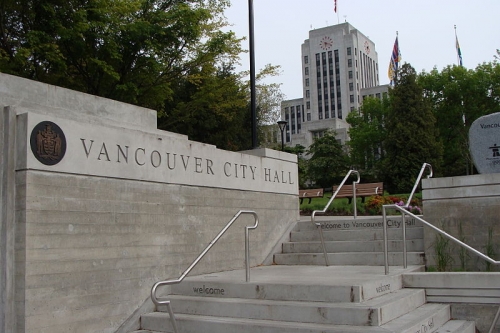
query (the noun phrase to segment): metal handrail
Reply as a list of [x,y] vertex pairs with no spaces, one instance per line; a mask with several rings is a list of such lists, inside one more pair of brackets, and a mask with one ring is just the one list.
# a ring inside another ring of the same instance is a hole
[[325,246],[323,232],[320,223],[316,223],[315,220],[316,213],[325,213],[328,208],[333,201],[340,190],[351,174],[353,173],[357,174],[357,180],[353,182],[353,197],[354,217],[355,220],[357,216],[356,199],[356,186],[360,181],[360,175],[358,171],[354,170],[349,170],[349,171],[344,178],[326,205],[323,210],[316,210],[312,212],[311,219],[312,223],[316,226],[319,231],[322,246],[325,260],[326,267],[330,265]]
[[[385,275],[389,275],[388,252],[387,221],[386,208],[395,209],[400,211],[403,216],[408,215],[420,221],[425,225],[462,247],[472,252],[481,258],[495,265],[500,264],[500,261],[495,260],[468,245],[428,222],[422,218],[410,212],[404,207],[393,204],[394,205],[383,205],[383,219],[384,241],[384,251],[385,271]],[[403,230],[404,268],[407,268],[406,249],[406,230],[405,232],[406,226],[403,219]],[[490,328],[489,333],[492,333],[495,326],[500,316],[500,306],[493,321]]]
[[250,282],[249,261],[249,229],[256,229],[259,223],[257,214],[254,211],[240,210],[234,216],[219,233],[207,246],[197,258],[193,262],[181,275],[179,278],[170,280],[160,281],[154,284],[151,290],[151,299],[156,306],[162,305],[166,305],[168,310],[174,333],[178,333],[175,317],[171,307],[170,300],[163,298],[158,298],[156,295],[158,288],[162,286],[177,284],[183,281],[183,280],[213,246],[222,236],[236,220],[241,214],[250,214],[254,216],[255,222],[254,226],[245,226],[245,260],[246,278],[246,282]]
[[431,178],[433,175],[433,170],[431,165],[427,163],[423,163],[422,167],[415,183],[414,186],[405,206],[405,207],[409,207],[410,203],[415,192],[421,179],[425,169],[428,168],[430,169],[430,173],[427,177],[427,178]]
[[[405,208],[394,204],[390,205],[383,205],[383,217],[384,221],[383,225],[384,229],[384,246],[385,268],[385,272],[386,276],[389,272],[388,259],[388,249],[387,226],[387,221],[386,210],[387,208],[399,210],[402,213],[421,221],[424,225],[429,227],[435,231],[451,240],[455,243],[464,248],[472,252],[481,258],[495,265],[500,264],[500,261],[495,260],[468,245],[428,222],[419,216],[412,213]],[[403,225],[403,229],[407,229],[404,223]],[[405,246],[405,239],[403,239],[403,246]]]

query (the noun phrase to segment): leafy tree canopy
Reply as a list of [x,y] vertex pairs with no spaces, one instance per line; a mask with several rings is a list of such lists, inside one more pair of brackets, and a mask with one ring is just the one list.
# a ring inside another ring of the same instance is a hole
[[374,180],[381,179],[382,171],[381,161],[385,158],[385,154],[384,143],[387,133],[385,125],[385,119],[387,115],[389,107],[389,100],[386,96],[381,100],[377,98],[369,97],[364,99],[359,112],[350,112],[346,119],[350,126],[349,132],[350,140],[348,143],[350,150],[351,163],[363,174],[363,179]]
[[423,97],[423,90],[417,82],[417,74],[411,65],[405,63],[398,72],[395,87],[389,91],[391,106],[386,119],[387,137],[385,147],[387,156],[384,161],[385,181],[390,193],[405,193],[411,190],[421,167],[424,162],[430,163],[438,175],[440,171],[442,156],[442,145],[439,140],[439,136],[435,126],[436,121],[430,105]]
[[232,32],[223,33],[219,28],[224,25],[223,11],[229,4],[228,0],[29,0],[10,0],[2,2],[1,13],[2,17],[0,31],[0,71],[35,80],[155,109],[160,111],[164,110],[164,101],[172,98],[177,78],[186,76],[187,72],[198,71],[205,65],[225,61],[230,63],[236,59],[241,50],[239,41]]
[[326,131],[322,137],[315,139],[313,143],[308,149],[307,154],[311,156],[308,162],[307,172],[309,179],[313,181],[321,187],[330,187],[340,182],[349,169],[349,159],[347,154],[341,144],[336,138],[334,132]]

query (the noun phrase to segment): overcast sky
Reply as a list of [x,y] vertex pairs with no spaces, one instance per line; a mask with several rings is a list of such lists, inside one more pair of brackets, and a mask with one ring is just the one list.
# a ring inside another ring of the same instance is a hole
[[[431,70],[435,67],[440,70],[448,65],[457,63],[457,55],[455,45],[455,25],[465,67],[474,69],[480,63],[493,61],[496,49],[500,49],[500,0],[402,0],[398,1],[382,0],[337,0],[337,13],[333,12],[334,0],[254,0],[255,47],[256,65],[257,71],[267,64],[280,65],[282,72],[281,77],[273,78],[273,82],[282,83],[281,88],[287,99],[302,97],[301,74],[301,45],[308,36],[308,30],[320,28],[346,21],[371,39],[375,44],[378,55],[380,84],[388,84],[387,70],[394,42],[398,31],[402,61],[410,63],[418,72]],[[240,37],[248,36],[248,0],[231,0],[232,6],[226,12],[227,19],[233,26],[229,28]],[[249,70],[248,53],[241,56],[241,67],[236,70]],[[243,46],[248,50],[248,37]]]

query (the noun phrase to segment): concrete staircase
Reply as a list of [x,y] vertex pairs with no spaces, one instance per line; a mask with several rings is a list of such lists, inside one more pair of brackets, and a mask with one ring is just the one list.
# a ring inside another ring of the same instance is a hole
[[[329,257],[330,265],[384,265],[384,248],[382,222],[381,218],[363,217],[345,219],[321,217],[317,219],[322,225],[326,249]],[[297,223],[290,236],[290,241],[283,244],[282,253],[274,255],[275,264],[286,265],[325,265],[323,251],[319,238],[318,231],[308,218]],[[407,255],[408,265],[424,265],[423,228],[419,222],[412,219],[407,219],[406,223]],[[402,244],[402,230],[401,226],[402,220],[400,216],[388,217],[389,261],[390,266],[403,265]]]
[[[403,289],[403,274],[422,270],[423,254],[422,229],[410,221],[407,230],[410,268],[392,267],[389,275],[384,275],[383,258],[383,237],[379,219],[364,219],[354,220],[323,220],[331,267],[324,266],[324,260],[317,230],[308,222],[298,222],[291,234],[291,241],[283,244],[283,252],[275,256],[276,265],[251,268],[251,282],[245,283],[245,270],[224,272],[188,277],[180,284],[172,286],[170,299],[180,333],[282,333],[399,332],[403,333],[460,332],[475,333],[474,322],[451,320],[449,305],[426,303],[425,289]],[[166,308],[159,308],[157,312],[145,314],[141,317],[141,330],[132,333],[173,332]],[[390,250],[401,251],[401,229],[394,218],[394,225],[390,230]],[[394,265],[402,256],[401,252],[391,257]]]

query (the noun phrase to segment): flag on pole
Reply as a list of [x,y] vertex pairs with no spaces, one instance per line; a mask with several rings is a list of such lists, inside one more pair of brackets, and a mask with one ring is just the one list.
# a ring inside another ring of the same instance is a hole
[[334,0],[334,12],[337,13],[337,0]]
[[388,76],[390,80],[390,84],[393,85],[396,77],[396,73],[398,69],[399,63],[401,60],[401,55],[398,42],[398,36],[397,36],[394,44],[392,53],[389,66],[388,72]]
[[456,41],[456,45],[457,57],[459,66],[463,66],[462,57],[461,51],[458,39],[456,33],[456,27],[455,29]]

